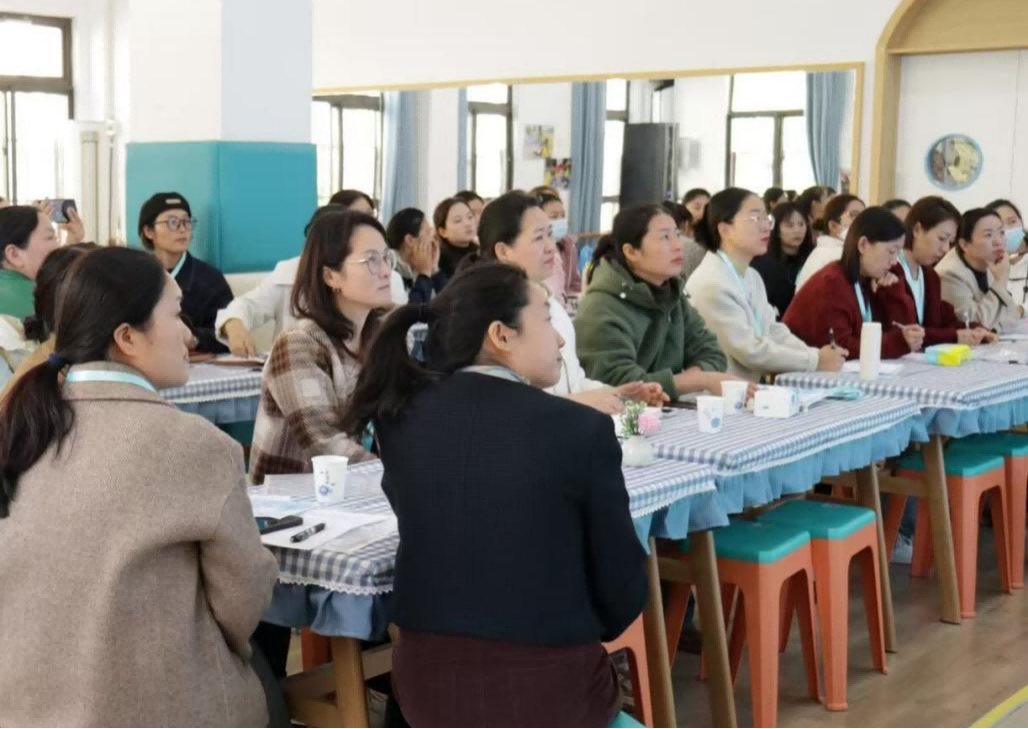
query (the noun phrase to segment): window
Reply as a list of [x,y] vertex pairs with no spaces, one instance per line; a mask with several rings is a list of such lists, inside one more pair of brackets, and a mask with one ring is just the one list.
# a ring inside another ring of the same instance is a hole
[[608,231],[612,228],[613,219],[619,208],[621,169],[625,126],[628,122],[629,97],[628,82],[623,79],[611,79],[606,82],[606,118],[604,136],[604,151],[600,231]]
[[731,77],[730,108],[727,123],[726,183],[760,192],[771,186],[800,190],[813,185],[814,181],[808,146],[804,111],[806,96],[806,73],[799,72],[739,74]]
[[513,146],[512,93],[510,85],[500,84],[487,84],[468,87],[468,158],[470,187],[485,199],[496,197],[511,189],[513,172],[512,155]]
[[0,195],[8,199],[26,202],[58,195],[62,176],[60,148],[68,120],[72,118],[73,98],[70,37],[70,19],[0,13],[0,137],[2,169],[0,173]]
[[317,150],[317,185],[319,205],[324,205],[335,192],[341,189],[358,189],[370,195],[376,200],[381,200],[382,179],[383,97],[379,92],[362,92],[329,97],[318,97],[312,103],[312,140]]

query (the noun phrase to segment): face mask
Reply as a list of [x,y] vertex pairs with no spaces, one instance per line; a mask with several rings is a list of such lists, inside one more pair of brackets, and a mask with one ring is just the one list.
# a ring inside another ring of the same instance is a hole
[[1005,228],[1005,244],[1007,252],[1012,254],[1016,252],[1020,247],[1025,237],[1025,229],[1021,226]]
[[554,240],[561,240],[567,236],[568,232],[568,222],[566,218],[551,220],[551,234]]

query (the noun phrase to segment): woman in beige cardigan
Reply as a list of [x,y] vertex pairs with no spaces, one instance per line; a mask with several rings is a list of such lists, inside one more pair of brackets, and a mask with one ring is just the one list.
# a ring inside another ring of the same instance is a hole
[[1025,310],[1012,299],[1007,286],[1010,274],[1010,258],[1005,248],[1004,224],[997,213],[983,208],[966,211],[962,216],[959,243],[947,253],[935,268],[941,279],[942,298],[952,305],[961,321],[978,322],[987,329],[999,331],[1010,331],[1025,317]]
[[[73,267],[58,308],[55,353],[19,381],[0,410],[0,463],[4,464],[0,494],[0,640],[6,660],[0,662],[0,725],[85,726],[261,726],[268,720],[262,685],[251,667],[248,641],[269,601],[278,572],[276,559],[262,546],[246,492],[241,448],[211,425],[164,402],[155,389],[183,385],[188,375],[188,330],[179,319],[181,292],[151,255],[120,247],[85,254]],[[63,388],[58,380],[69,366]]]

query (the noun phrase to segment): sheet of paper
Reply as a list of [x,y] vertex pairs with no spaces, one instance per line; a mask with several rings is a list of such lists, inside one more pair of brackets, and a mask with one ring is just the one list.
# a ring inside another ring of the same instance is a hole
[[265,517],[280,518],[296,514],[301,514],[316,507],[317,503],[312,500],[304,501],[273,497],[250,496],[254,517]]
[[1022,333],[1007,333],[1003,334],[1000,334],[998,338],[1000,342],[1005,341],[1013,342],[1020,341],[1028,341],[1028,334]]
[[[893,376],[899,374],[903,369],[903,364],[895,362],[884,362],[880,362],[879,373],[882,376]],[[852,360],[846,362],[842,368],[842,372],[847,373],[855,373],[859,374],[860,370],[860,364],[859,360]]]
[[253,488],[251,492],[257,495],[263,496],[286,497],[294,499],[303,499],[314,498],[315,493],[313,476],[312,472],[303,474],[273,475],[266,476],[262,486]]
[[[364,526],[385,520],[391,516],[390,514],[370,514],[344,511],[337,509],[313,509],[302,514],[304,524],[299,527],[274,532],[261,536],[262,541],[265,545],[307,551],[311,551],[352,531]],[[297,544],[290,541],[290,537],[319,523],[325,523],[325,529]]]

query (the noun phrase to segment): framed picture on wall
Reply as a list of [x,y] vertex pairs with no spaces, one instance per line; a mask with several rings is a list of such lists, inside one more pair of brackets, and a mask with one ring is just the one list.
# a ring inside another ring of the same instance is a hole
[[940,138],[929,147],[925,160],[925,172],[932,184],[945,191],[958,191],[970,187],[980,175],[984,161],[984,156],[978,143],[969,136],[961,134],[949,134]]
[[553,126],[535,125],[525,125],[524,147],[523,156],[525,160],[546,159],[553,154],[555,133]]
[[571,158],[556,159],[547,157],[544,175],[544,184],[561,191],[570,189],[571,162]]

